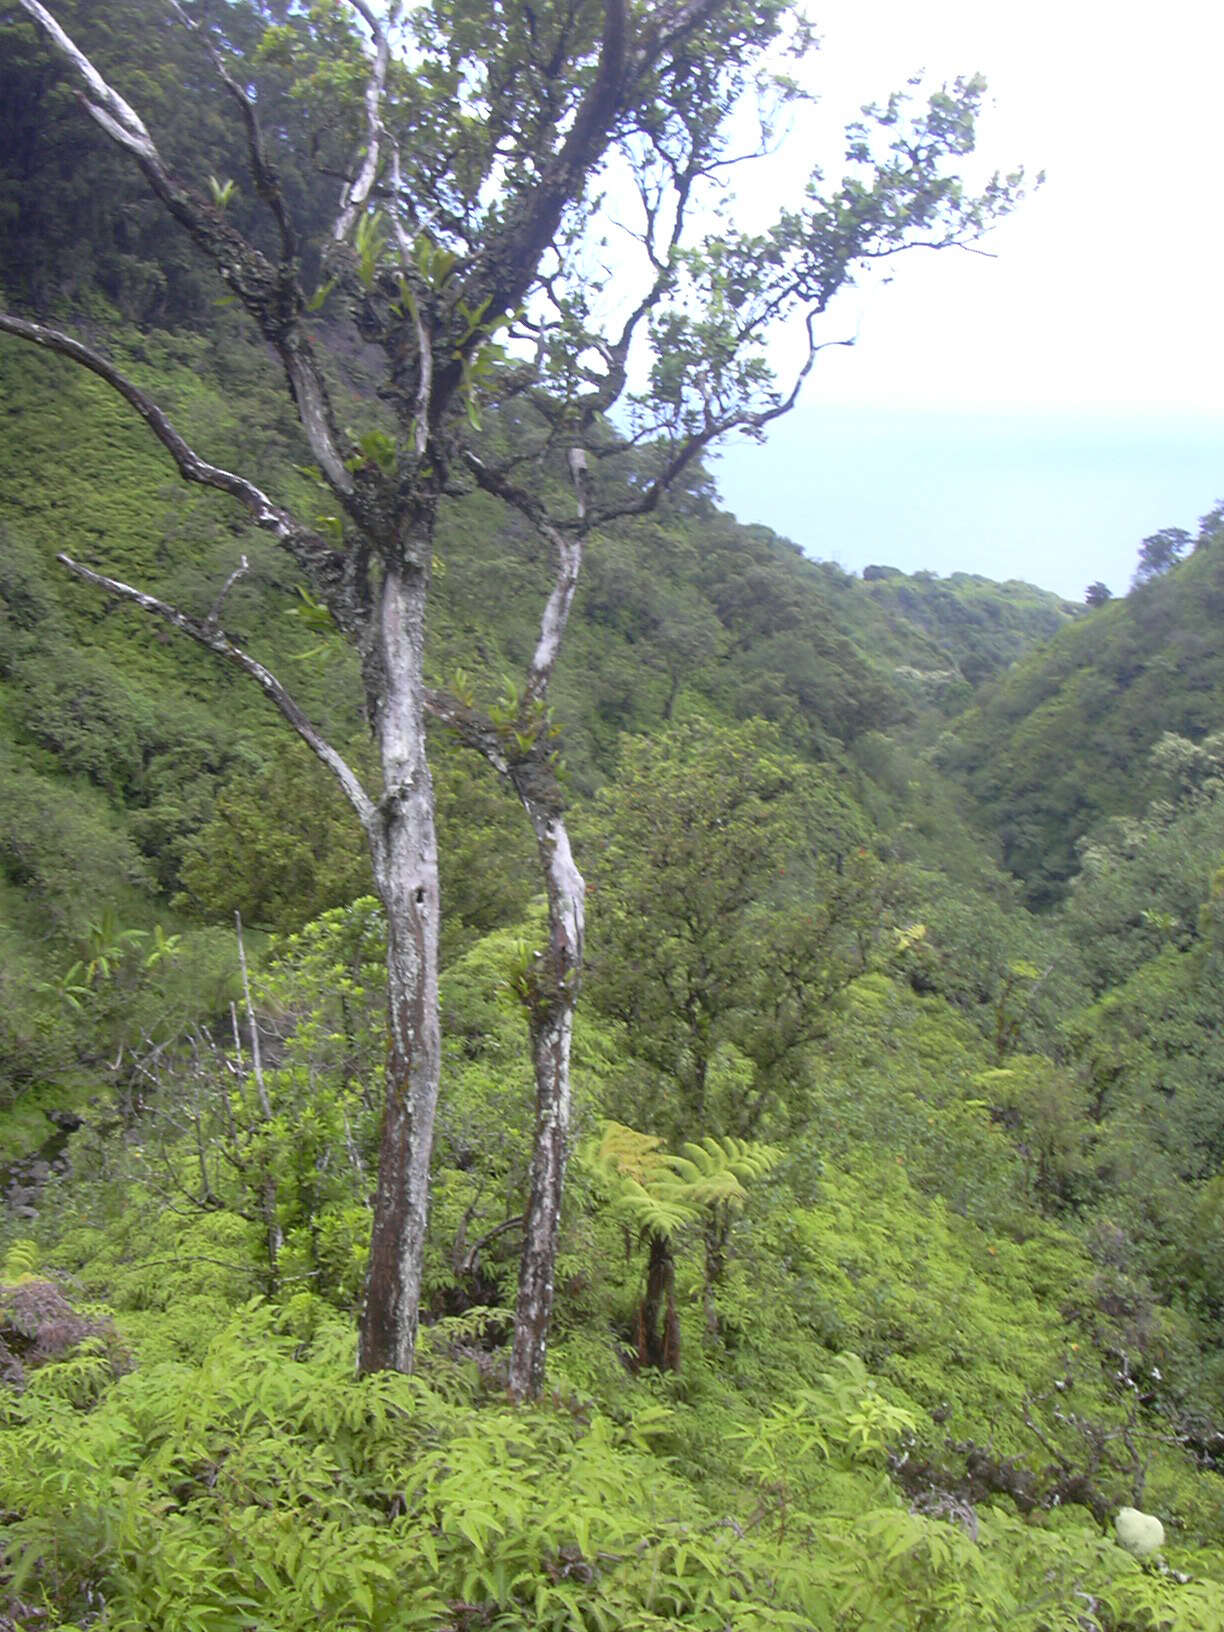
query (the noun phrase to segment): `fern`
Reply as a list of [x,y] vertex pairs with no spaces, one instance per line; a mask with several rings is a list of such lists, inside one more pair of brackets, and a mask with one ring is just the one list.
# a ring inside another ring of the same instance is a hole
[[605,1123],[592,1163],[613,1193],[615,1210],[642,1235],[657,1234],[670,1241],[707,1209],[739,1210],[747,1201],[747,1185],[766,1174],[782,1155],[778,1148],[731,1137],[720,1139],[712,1137],[684,1144],[680,1156],[664,1151],[661,1140],[611,1121]]
[[20,1238],[10,1243],[3,1264],[0,1268],[0,1283],[10,1285],[33,1277],[39,1260],[37,1244],[30,1238]]

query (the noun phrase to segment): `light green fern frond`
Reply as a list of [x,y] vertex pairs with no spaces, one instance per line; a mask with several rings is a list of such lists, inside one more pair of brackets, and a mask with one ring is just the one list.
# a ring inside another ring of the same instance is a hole
[[699,1142],[686,1142],[682,1147],[683,1154],[671,1158],[672,1169],[691,1186],[699,1206],[722,1204],[739,1207],[747,1200],[746,1186],[764,1176],[780,1159],[781,1151],[776,1147],[729,1136],[719,1139],[708,1135]]
[[685,1142],[682,1155],[670,1154],[662,1148],[661,1140],[615,1122],[606,1122],[594,1158],[595,1167],[613,1192],[615,1207],[638,1232],[671,1239],[685,1225],[693,1222],[702,1210],[717,1207],[741,1209],[747,1200],[747,1185],[767,1172],[781,1156],[777,1148],[731,1137],[720,1139],[708,1136],[698,1142]]
[[747,1191],[728,1165],[704,1173],[699,1164],[682,1156],[672,1157],[673,1167],[686,1195],[694,1205],[702,1207],[724,1205],[736,1208],[742,1207],[747,1198]]
[[698,1217],[698,1206],[680,1182],[662,1177],[647,1188],[633,1178],[622,1175],[615,1203],[616,1209],[636,1232],[643,1236],[656,1236],[670,1240]]
[[670,1171],[670,1157],[661,1149],[662,1141],[658,1137],[647,1135],[614,1121],[606,1121],[603,1125],[601,1140],[594,1154],[594,1164],[604,1178],[628,1177],[641,1184],[649,1184],[651,1179]]
[[38,1250],[35,1242],[27,1238],[20,1238],[11,1243],[0,1268],[0,1283],[12,1285],[33,1277],[38,1264]]

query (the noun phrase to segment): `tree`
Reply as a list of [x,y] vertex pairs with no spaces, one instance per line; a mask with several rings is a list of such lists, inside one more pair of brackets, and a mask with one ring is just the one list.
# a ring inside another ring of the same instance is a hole
[[[372,793],[275,676],[223,628],[226,594],[246,569],[242,557],[206,613],[193,612],[62,556],[69,572],[177,628],[246,672],[338,781],[364,828],[376,887],[387,911],[390,1052],[360,1367],[412,1367],[439,1068],[437,842],[424,721],[431,710],[498,770],[527,811],[548,889],[550,932],[525,988],[537,1080],[537,1131],[519,1286],[511,1389],[519,1398],[538,1388],[543,1371],[568,1123],[570,1029],[583,966],[584,886],[570,849],[546,707],[588,536],[613,517],[649,511],[708,446],[735,429],[755,434],[791,407],[823,344],[817,321],[858,270],[913,245],[939,247],[973,240],[1017,199],[1021,177],[993,178],[976,197],[963,188],[954,168],[972,149],[983,82],[960,79],[919,106],[897,95],[849,129],[847,180],[828,190],[817,173],[801,201],[761,234],[742,232],[703,212],[733,154],[729,119],[771,49],[812,43],[784,0],[673,0],[639,11],[622,0],[522,0],[492,12],[467,0],[380,12],[364,0],[326,0],[307,14],[268,3],[206,11],[167,0],[171,20],[232,105],[245,137],[248,182],[267,213],[267,237],[240,228],[233,182],[200,155],[191,180],[173,167],[139,112],[38,0],[20,4],[77,84],[83,108],[140,173],[165,213],[185,232],[277,356],[327,498],[327,513],[307,524],[244,475],[215,466],[191,448],[157,404],[98,349],[20,315],[0,315],[0,330],[80,363],[122,395],[171,454],[183,479],[225,492],[288,551],[314,603],[358,649],[382,784]],[[519,511],[555,556],[555,578],[526,675],[483,708],[465,683],[431,691],[424,666],[426,612],[438,512],[451,494],[473,484]],[[338,205],[325,230],[304,241],[282,183],[281,125],[265,126],[256,75],[269,62],[294,74],[293,94],[314,117],[320,162],[342,174]],[[382,349],[385,428],[351,434],[333,408],[310,316],[329,300],[368,346]],[[636,196],[637,219],[615,268],[601,270],[599,189],[614,183]],[[767,335],[788,321],[797,333],[797,366],[779,382],[764,355]],[[643,444],[651,449],[653,473],[630,485],[619,472]],[[647,394],[629,393],[631,354],[653,358]],[[606,417],[627,396],[630,441],[613,436]],[[252,10],[265,26],[255,52],[240,48]],[[300,269],[318,263],[321,283],[308,298]]]
[[1143,540],[1140,549],[1138,563],[1133,582],[1137,585],[1144,583],[1169,571],[1182,557],[1192,542],[1191,535],[1183,528],[1165,528]]
[[[725,1240],[732,1213],[742,1208],[748,1196],[745,1186],[769,1172],[781,1154],[778,1148],[733,1138],[685,1142],[680,1156],[663,1151],[660,1140],[615,1122],[607,1122],[591,1165],[611,1193],[615,1213],[649,1250],[644,1295],[635,1318],[635,1337],[639,1364],[672,1371],[680,1370],[679,1325],[674,1297],[675,1241],[686,1226],[701,1221],[707,1242],[713,1234]],[[707,1278],[707,1306],[712,1310],[713,1287]]]
[[[866,848],[863,818],[829,775],[784,752],[776,729],[759,720],[732,729],[697,720],[627,744],[617,782],[600,796],[597,831],[603,847],[597,866],[593,940],[594,1001],[626,1025],[629,1050],[655,1074],[653,1091],[635,1075],[630,1110],[655,1135],[679,1142],[700,1134],[754,1140],[769,1115],[784,1112],[801,1079],[805,1050],[828,1029],[833,998],[869,964],[883,916],[885,868]],[[718,1331],[715,1291],[724,1275],[731,1219],[725,1209],[712,1209],[704,1218],[706,1328]],[[656,1230],[651,1240],[652,1286],[661,1287],[671,1274],[667,1231]]]
[[1095,581],[1086,588],[1084,600],[1088,606],[1095,608],[1100,606],[1112,599],[1112,593],[1102,581]]
[[830,999],[869,963],[881,914],[873,883],[882,866],[865,847],[865,821],[832,776],[785,753],[777,729],[759,720],[730,728],[697,719],[625,745],[617,780],[597,798],[593,973],[596,1004],[626,1025],[631,1053],[658,1074],[655,1095],[635,1081],[635,1113],[651,1133],[676,1141],[703,1132],[752,1138],[793,1085],[804,1048],[827,1029]]

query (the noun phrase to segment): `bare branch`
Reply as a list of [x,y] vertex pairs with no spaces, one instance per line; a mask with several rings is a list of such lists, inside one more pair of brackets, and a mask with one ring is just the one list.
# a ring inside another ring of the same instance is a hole
[[721,0],[686,0],[686,2],[662,8],[656,12],[636,56],[635,67],[637,73],[643,73],[664,55],[706,23],[717,10]]
[[225,602],[232,588],[249,570],[248,558],[245,554],[240,557],[239,564],[230,574],[223,584],[205,621],[205,626],[213,628],[218,627]]
[[71,63],[85,83],[93,100],[83,97],[83,104],[89,113],[114,140],[145,162],[160,164],[160,159],[148,129],[130,105],[103,79],[86,56],[78,49],[53,16],[36,0],[20,0],[22,7],[50,38],[62,55]]
[[617,339],[606,351],[608,370],[605,380],[582,401],[582,424],[588,429],[596,417],[607,412],[620,397],[626,385],[628,356],[634,339],[641,326],[671,287],[673,276],[672,259],[682,236],[692,189],[699,173],[693,164],[674,177],[676,195],[672,224],[665,246],[660,251],[655,242],[656,213],[652,209],[644,190],[640,193],[647,220],[646,233],[642,241],[655,273],[652,283],[639,303],[628,316]]
[[[496,471],[491,469],[469,450],[466,455],[467,466],[483,489],[495,495],[524,515],[557,552],[557,569],[554,585],[542,614],[538,639],[529,670],[524,696],[524,706],[544,700],[555,669],[579,577],[582,558],[581,532],[567,535],[552,520],[537,499]],[[587,471],[585,452],[578,448],[570,450],[569,463],[577,499],[580,530],[585,520]]]
[[[415,449],[418,459],[423,459],[428,446],[429,424],[433,390],[433,351],[431,338],[422,317],[418,301],[412,309],[418,352],[418,381],[413,428]],[[414,269],[413,246],[403,223],[400,207],[396,207],[390,212],[404,275],[411,278]],[[391,174],[395,205],[400,205],[402,186],[398,143],[391,146]]]
[[525,1223],[525,1215],[520,1214],[503,1221],[480,1237],[465,1250],[462,1242],[456,1242],[452,1260],[456,1275],[460,1276],[471,1273],[482,1250],[502,1235],[514,1229],[521,1229]]
[[374,11],[362,0],[349,0],[352,7],[363,19],[370,30],[374,41],[375,52],[364,96],[366,120],[366,147],[364,159],[356,178],[343,189],[339,211],[332,228],[333,243],[345,242],[366,206],[377,174],[383,128],[381,110],[389,59],[389,47],[386,35]]
[[118,580],[107,577],[60,553],[56,559],[69,571],[107,593],[132,602],[238,666],[252,678],[312,751],[336,778],[367,832],[374,836],[377,826],[376,808],[354,772],[326,740],[275,676],[217,627],[201,621],[159,599]]
[[612,520],[649,513],[655,509],[666,491],[692,462],[714,443],[737,431],[756,433],[792,409],[818,354],[825,349],[854,346],[854,338],[816,342],[813,325],[820,310],[814,309],[806,315],[807,350],[788,391],[769,406],[760,410],[733,409],[722,415],[708,417],[704,426],[679,442],[659,475],[631,502],[602,508],[587,520],[587,530],[605,525]]
[[509,480],[501,469],[490,466],[470,450],[465,450],[464,458],[466,466],[482,489],[502,499],[520,512],[555,546],[559,546],[559,526],[535,497]]
[[431,688],[425,692],[425,706],[428,714],[450,730],[465,745],[481,755],[500,776],[511,781],[511,767],[499,734],[496,729],[486,717],[443,690]]
[[241,976],[251,1038],[253,1068],[261,1111],[265,1122],[271,1120],[272,1110],[263,1073],[258,1025],[252,998],[244,943],[241,913],[236,909],[234,916]]
[[582,178],[601,154],[604,140],[625,95],[628,22],[626,0],[605,0],[603,33],[598,67],[559,151],[545,166],[541,180],[479,258],[489,276],[484,291],[490,296],[489,310],[498,315],[517,307],[534,279],[538,262],[553,239],[565,209],[581,190]]
[[21,0],[21,4],[86,84],[94,100],[85,99],[87,111],[118,144],[134,155],[157,197],[215,265],[223,280],[237,295],[282,360],[302,425],[321,469],[337,492],[351,500],[356,485],[345,461],[323,378],[299,323],[305,302],[292,261],[276,268],[225,219],[223,213],[179,182],[170,172],[141,119],[109,85],[38,0]]
[[297,253],[297,239],[285,205],[276,174],[268,160],[254,104],[246,92],[230,72],[222,55],[205,29],[192,18],[176,0],[166,0],[171,11],[187,29],[200,38],[213,61],[222,84],[237,104],[243,119],[252,174],[257,191],[268,206],[276,221],[281,241],[281,256],[284,263],[292,262]]
[[170,453],[184,480],[223,492],[243,504],[259,529],[272,533],[324,595],[339,627],[357,634],[364,619],[347,588],[348,559],[298,522],[289,511],[273,502],[261,489],[247,479],[211,464],[197,455],[156,403],[98,351],[59,331],[0,311],[0,332],[7,332],[78,363],[102,379],[131,405]]

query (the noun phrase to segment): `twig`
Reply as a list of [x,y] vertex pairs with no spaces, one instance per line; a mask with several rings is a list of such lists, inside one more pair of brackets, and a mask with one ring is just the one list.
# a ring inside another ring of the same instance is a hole
[[271,1121],[272,1111],[263,1075],[260,1048],[258,1027],[251,995],[240,911],[235,910],[236,935],[240,967],[249,1026],[251,1035],[252,1063],[261,1110],[265,1121]]

